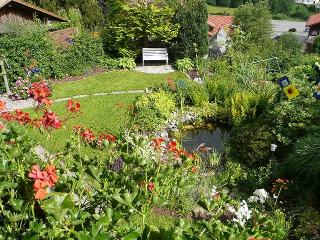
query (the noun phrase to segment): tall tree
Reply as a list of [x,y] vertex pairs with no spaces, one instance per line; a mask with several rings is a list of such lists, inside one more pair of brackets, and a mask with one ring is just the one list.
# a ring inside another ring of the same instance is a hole
[[251,3],[248,3],[239,7],[235,13],[234,24],[240,28],[245,34],[247,41],[252,44],[259,44],[263,46],[266,42],[270,41],[271,37],[272,30],[271,21],[271,15],[268,9],[268,5],[267,1],[261,1],[255,5]]
[[208,17],[207,5],[205,0],[180,0],[176,6],[176,21],[180,26],[180,28],[176,43],[174,44],[174,48],[175,54],[177,58],[188,57],[193,58],[197,56],[202,56],[208,53],[208,27],[207,23]]
[[162,4],[144,1],[130,1],[126,3],[121,0],[113,0],[109,2],[109,11],[106,30],[104,37],[106,44],[107,51],[117,56],[125,56],[134,57],[141,51],[141,47],[146,47],[155,42],[159,43],[166,44],[177,36],[179,27],[178,24],[173,23],[174,10],[167,5],[162,3]]

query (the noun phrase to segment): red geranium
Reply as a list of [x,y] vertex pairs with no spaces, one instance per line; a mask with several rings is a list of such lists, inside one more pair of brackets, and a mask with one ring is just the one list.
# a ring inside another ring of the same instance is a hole
[[55,166],[51,165],[48,165],[45,170],[41,171],[40,167],[37,165],[33,165],[32,168],[31,172],[29,173],[29,177],[35,180],[34,185],[33,183],[33,188],[35,192],[35,199],[38,200],[43,200],[46,196],[48,192],[48,188],[52,188],[58,180],[58,176],[56,175]]
[[43,127],[46,128],[52,128],[57,129],[61,128],[62,124],[62,121],[60,120],[59,119],[55,113],[50,110],[46,110],[48,111],[45,111],[43,116],[40,121],[41,121]]

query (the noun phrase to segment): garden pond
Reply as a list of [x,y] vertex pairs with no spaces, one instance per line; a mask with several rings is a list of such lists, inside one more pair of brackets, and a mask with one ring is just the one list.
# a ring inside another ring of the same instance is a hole
[[213,150],[221,154],[223,150],[223,145],[225,141],[229,138],[230,134],[228,129],[222,126],[208,124],[202,127],[196,128],[186,129],[182,131],[182,145],[187,151],[192,152],[197,151],[203,149],[210,149],[210,153]]

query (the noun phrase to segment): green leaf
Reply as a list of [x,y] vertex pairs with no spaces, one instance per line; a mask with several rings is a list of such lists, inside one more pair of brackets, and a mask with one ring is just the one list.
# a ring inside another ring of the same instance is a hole
[[11,198],[9,202],[9,204],[15,209],[13,210],[20,211],[21,211],[24,201],[21,199],[17,199]]
[[130,233],[126,236],[121,239],[123,240],[137,240],[140,236],[141,235],[138,231],[134,231]]
[[98,180],[100,180],[99,177],[101,174],[103,170],[102,168],[99,168],[92,165],[88,166],[88,169],[89,167],[91,174],[92,172],[93,177],[94,177]]

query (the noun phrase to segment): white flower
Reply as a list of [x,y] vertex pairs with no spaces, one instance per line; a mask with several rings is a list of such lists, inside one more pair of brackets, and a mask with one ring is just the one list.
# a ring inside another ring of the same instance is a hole
[[220,193],[217,191],[217,187],[216,186],[212,186],[211,193],[209,194],[209,198],[210,200],[214,200],[214,198]]
[[267,191],[263,189],[258,189],[253,193],[253,197],[252,195],[248,200],[250,202],[257,202],[255,203],[260,202],[262,204],[266,203],[265,202],[269,197],[269,195]]
[[275,152],[277,148],[277,145],[275,144],[271,144],[271,146],[270,151]]
[[259,200],[260,199],[256,196],[252,196],[248,198],[248,201],[251,202],[257,203]]
[[242,226],[251,218],[252,212],[249,208],[246,201],[244,200],[242,201],[241,201],[239,209],[235,212],[235,217],[231,220],[236,223],[237,223]]

